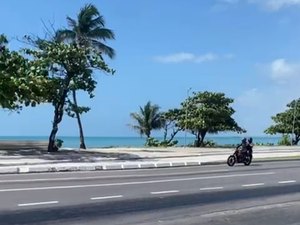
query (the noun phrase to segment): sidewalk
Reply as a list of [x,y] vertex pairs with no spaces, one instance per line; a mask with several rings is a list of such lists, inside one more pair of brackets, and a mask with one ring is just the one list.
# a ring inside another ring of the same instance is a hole
[[[56,153],[48,153],[43,149],[18,149],[15,145],[16,149],[0,150],[0,174],[7,173],[23,173],[69,171],[82,171],[105,170],[127,169],[148,168],[176,167],[181,166],[195,166],[213,164],[225,164],[229,155],[233,153],[234,149],[230,148],[165,148],[101,148],[84,150],[64,149]],[[277,160],[300,159],[300,147],[270,146],[272,147],[262,146],[254,146],[254,161],[271,160]]]

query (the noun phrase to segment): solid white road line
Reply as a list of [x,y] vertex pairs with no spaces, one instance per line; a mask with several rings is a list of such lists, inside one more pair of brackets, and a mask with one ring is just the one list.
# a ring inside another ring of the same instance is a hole
[[208,187],[206,188],[200,188],[200,191],[215,190],[220,190],[224,188],[222,187]]
[[180,191],[178,190],[170,190],[166,191],[162,191],[154,192],[149,192],[153,195],[164,194],[174,193],[178,193]]
[[[35,173],[13,174],[1,174],[0,177],[17,177],[21,176],[22,177],[33,177],[39,175],[45,175],[54,177],[59,176],[64,176],[67,174],[74,174],[74,172],[58,172],[52,173],[46,172],[42,172],[37,174]],[[150,172],[156,171],[160,171],[177,170],[188,170],[192,168],[188,167],[177,167],[179,168],[173,167],[167,167],[163,168],[143,168],[142,171],[152,171]],[[99,170],[97,171],[76,171],[77,174],[93,174],[106,173],[104,174],[116,173],[116,171],[114,170],[109,170],[103,171]],[[128,173],[128,174],[116,176],[115,175],[111,175],[111,177],[131,176],[135,176],[136,172],[137,171],[141,172],[141,170],[118,170],[117,172],[121,174],[124,173]],[[199,171],[199,173],[214,172],[231,171],[228,169],[217,169],[215,170],[209,170]],[[179,161],[177,162],[185,164],[184,163],[183,161]],[[102,165],[105,166],[107,165]],[[131,173],[132,175],[129,174]]]
[[54,186],[38,187],[20,188],[4,189],[0,189],[0,192],[12,192],[25,191],[46,190],[68,189],[83,188],[100,187],[121,186],[129,185],[150,184],[158,183],[177,182],[183,181],[202,180],[214,179],[225,178],[246,177],[247,176],[263,176],[276,174],[273,172],[266,172],[264,173],[255,173],[241,174],[223,175],[204,177],[179,178],[175,179],[157,180],[142,181],[130,182],[113,183],[95,184],[80,185],[64,186]]
[[[26,182],[35,182],[54,181],[64,181],[83,180],[91,180],[98,179],[117,178],[129,178],[144,177],[163,176],[182,175],[195,175],[195,173],[188,172],[185,172],[181,173],[170,173],[156,174],[148,174],[143,175],[141,174],[133,175],[129,175],[109,176],[96,176],[76,177],[67,177],[47,178],[43,178],[27,179],[23,179],[5,180],[0,180],[0,183]],[[221,172],[226,172],[230,171],[227,169],[223,169],[225,170],[217,170],[203,171],[199,171],[198,174],[208,173]],[[28,174],[23,174],[26,175]]]
[[262,186],[265,184],[263,183],[254,183],[252,184],[246,184],[241,186],[244,187],[251,187],[258,186]]
[[30,203],[26,203],[18,204],[19,207],[29,206],[42,205],[53,204],[57,204],[60,202],[58,201],[50,201],[46,202],[40,202]]
[[277,183],[282,184],[294,183],[297,181],[295,180],[287,180],[285,181],[280,181]]
[[110,199],[117,198],[121,198],[124,196],[122,195],[116,195],[114,196],[109,196],[95,197],[89,198],[92,200],[101,200]]

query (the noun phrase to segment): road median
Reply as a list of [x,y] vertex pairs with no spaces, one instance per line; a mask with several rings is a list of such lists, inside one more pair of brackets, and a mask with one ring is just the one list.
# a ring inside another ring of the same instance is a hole
[[[134,162],[130,161],[116,162],[117,161],[105,162],[106,163],[101,162],[81,163],[81,162],[46,164],[29,165],[7,166],[0,166],[0,174],[13,174],[36,173],[61,172],[91,171],[119,170],[147,169],[161,168],[182,167],[186,167],[212,165],[217,165],[226,164],[226,159],[223,159],[215,157],[215,159],[211,158],[212,159],[201,160],[201,156],[196,159],[192,159],[188,160],[184,159],[176,159],[175,161],[169,160],[159,161],[142,161]],[[300,161],[300,154],[299,156],[285,157],[280,157],[254,158],[253,164],[258,163],[277,161]]]

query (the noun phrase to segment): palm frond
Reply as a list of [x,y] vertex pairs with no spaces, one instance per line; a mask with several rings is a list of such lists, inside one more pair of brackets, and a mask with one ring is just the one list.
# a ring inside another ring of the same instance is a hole
[[81,46],[89,46],[94,48],[105,55],[106,55],[110,58],[114,58],[115,54],[115,50],[104,43],[106,40],[110,40],[115,38],[114,32],[112,30],[105,28],[105,22],[103,17],[98,10],[93,4],[86,4],[80,11],[77,17],[77,21],[71,18],[72,17],[67,17],[67,19],[70,30],[61,30],[57,39],[66,41],[66,40],[70,41],[71,40],[76,41],[77,44]]
[[141,115],[137,113],[131,113],[130,116],[135,120],[136,120],[137,123],[141,125],[143,124],[143,120],[142,115]]
[[87,36],[96,40],[104,40],[104,41],[108,39],[108,40],[113,39],[115,39],[115,35],[113,31],[109,29],[105,28],[96,27],[95,29],[91,30],[87,33]]
[[91,40],[91,45],[96,49],[104,54],[109,56],[110,58],[114,58],[115,54],[115,50],[112,48],[100,42],[95,40]]
[[77,25],[77,21],[68,16],[67,15],[67,19],[66,17],[68,25],[71,29],[72,27],[72,30],[76,29]]
[[132,119],[136,120],[134,121],[138,123],[130,126],[132,127],[132,128],[138,132],[139,132],[139,133],[141,136],[145,134],[144,123],[142,116],[143,115],[141,115],[137,113],[132,113],[129,115],[133,118]]
[[93,28],[93,26],[91,26],[91,22],[92,22],[94,17],[99,17],[100,15],[99,11],[98,10],[95,6],[91,4],[87,4],[81,9],[78,15],[78,22],[81,31],[85,31],[85,32],[89,29]]
[[87,17],[88,18],[97,17],[95,16],[100,16],[100,14],[96,6],[92,4],[88,4],[84,5],[80,10],[80,11],[78,15],[78,19],[81,18]]
[[165,125],[160,112],[159,111],[160,106],[156,105],[152,105],[150,101],[143,107],[139,106],[139,112],[137,113],[132,113],[130,114],[133,119],[137,122],[137,126],[141,133],[146,135],[146,136],[150,137],[151,131],[151,130],[156,129],[160,129]]
[[98,15],[97,17],[89,21],[89,26],[90,24],[91,29],[98,27],[105,27],[105,21],[103,16],[102,15]]
[[137,125],[132,125],[131,127],[138,132],[141,136],[145,134],[145,133],[142,127],[141,127]]

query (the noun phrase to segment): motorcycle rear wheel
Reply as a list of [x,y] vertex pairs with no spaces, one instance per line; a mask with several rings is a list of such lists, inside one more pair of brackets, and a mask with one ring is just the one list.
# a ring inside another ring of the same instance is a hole
[[236,157],[234,155],[230,155],[227,160],[227,162],[228,166],[232,166],[231,167],[235,165],[236,161]]

